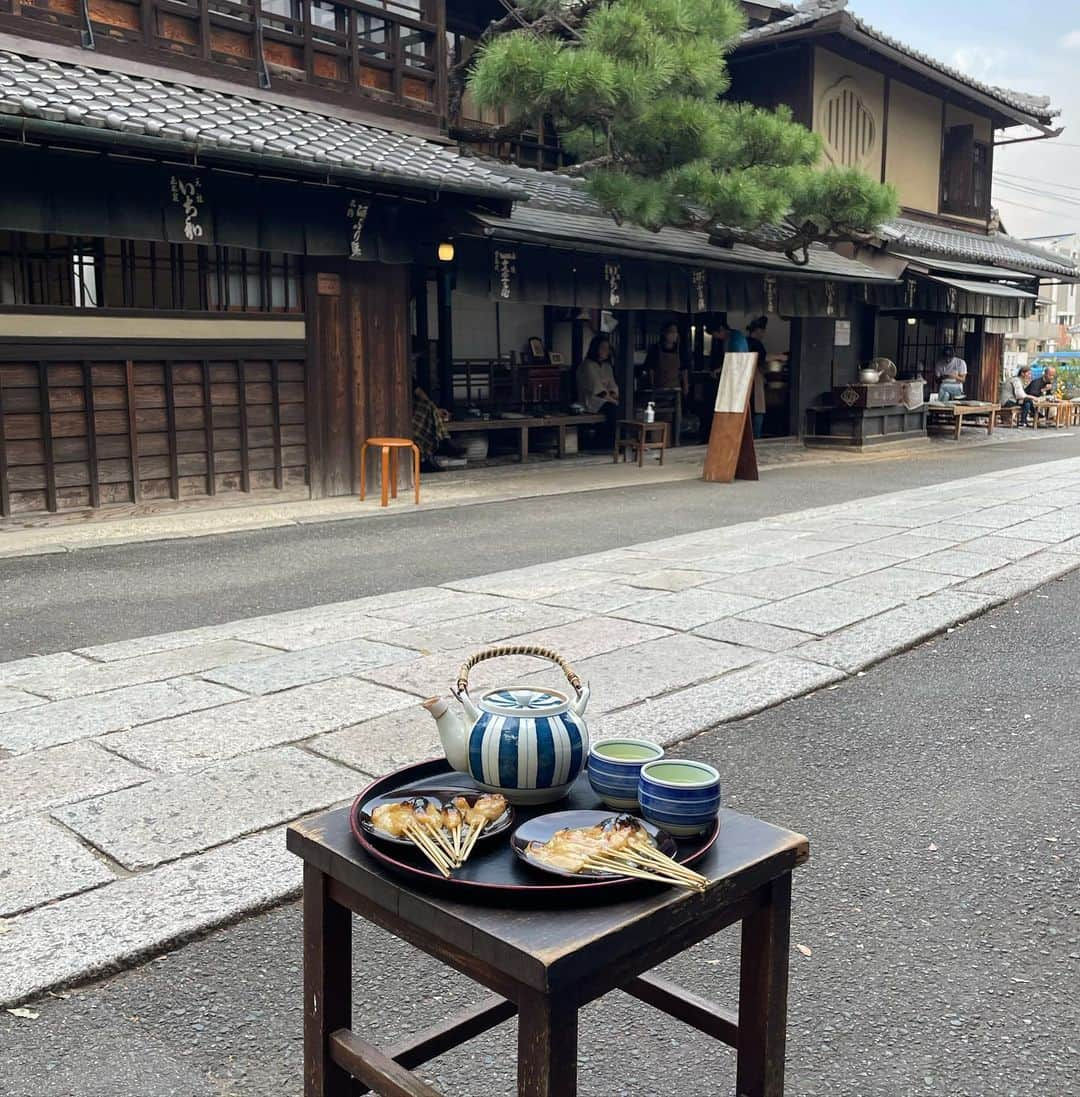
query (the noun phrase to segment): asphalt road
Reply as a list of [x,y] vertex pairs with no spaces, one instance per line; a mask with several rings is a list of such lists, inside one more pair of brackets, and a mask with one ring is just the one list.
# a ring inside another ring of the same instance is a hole
[[[683,749],[720,767],[729,805],[808,833],[813,856],[795,879],[787,1092],[794,1097],[1071,1097],[1080,1096],[1080,808],[1074,677],[1079,636],[1080,572],[840,685],[697,737]],[[5,1097],[299,1097],[301,1090],[300,913],[291,903],[102,983],[38,1003],[36,1021],[0,1015],[0,1096]],[[733,1092],[732,1054],[633,1000],[614,994],[584,1011],[580,1063],[582,1097],[718,1097]],[[355,969],[357,1027],[382,1043],[432,1022],[481,993],[382,932],[360,925]],[[488,1097],[513,1093],[513,1022],[430,1065],[426,1076],[449,1095]],[[668,974],[703,994],[733,1000],[735,936],[730,930],[664,966]]]
[[792,466],[767,471],[759,482],[718,485],[693,481],[472,506],[369,520],[341,521],[193,539],[98,548],[65,555],[0,560],[0,661],[315,605],[467,577],[862,497],[1080,454],[1080,436],[1043,432],[1047,437],[1027,437],[1023,442],[952,450],[942,442],[918,457],[855,464]]

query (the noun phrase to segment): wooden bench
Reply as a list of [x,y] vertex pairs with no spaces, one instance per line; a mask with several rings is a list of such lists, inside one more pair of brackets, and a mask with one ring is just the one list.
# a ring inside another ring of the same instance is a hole
[[992,434],[1000,408],[998,404],[982,403],[962,403],[951,401],[927,403],[928,427],[952,426],[954,439],[959,439],[961,430],[965,420],[971,425],[986,428],[988,435]]
[[494,419],[453,420],[445,424],[447,430],[453,434],[469,432],[507,430],[519,430],[519,449],[520,461],[525,462],[529,457],[529,431],[533,429],[555,428],[558,432],[558,458],[566,457],[566,432],[568,427],[573,427],[604,423],[604,416],[586,414],[543,417],[529,417],[517,419]]

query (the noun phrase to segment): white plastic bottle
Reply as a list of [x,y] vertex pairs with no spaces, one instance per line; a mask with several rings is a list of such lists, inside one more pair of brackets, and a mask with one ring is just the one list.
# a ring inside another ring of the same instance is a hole
[[655,422],[655,402],[649,401],[644,411],[643,420],[645,423],[650,424]]

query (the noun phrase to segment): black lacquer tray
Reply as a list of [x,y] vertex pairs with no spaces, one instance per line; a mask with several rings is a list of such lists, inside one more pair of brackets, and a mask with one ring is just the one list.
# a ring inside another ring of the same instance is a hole
[[[452,789],[475,793],[480,787],[466,775],[452,770],[444,758],[407,766],[372,782],[354,801],[349,817],[353,835],[364,851],[387,869],[429,889],[462,901],[497,902],[515,905],[585,905],[664,887],[628,877],[568,879],[539,871],[520,860],[510,848],[510,831],[484,844],[478,844],[467,862],[448,879],[441,876],[419,850],[374,839],[361,827],[358,816],[361,806],[373,798],[393,795],[397,790]],[[606,810],[582,773],[563,800],[536,806],[515,805],[517,827],[535,817],[557,811]],[[676,860],[689,865],[700,859],[716,842],[720,829],[719,820],[707,833],[689,838],[676,838]]]

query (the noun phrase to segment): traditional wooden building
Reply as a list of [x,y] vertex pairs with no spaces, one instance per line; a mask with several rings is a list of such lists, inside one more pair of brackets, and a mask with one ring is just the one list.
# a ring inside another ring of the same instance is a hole
[[[587,330],[615,327],[626,380],[664,317],[676,316],[700,359],[704,347],[702,313],[726,310],[739,325],[758,313],[769,315],[771,349],[790,351],[788,366],[772,383],[772,433],[800,433],[808,409],[874,352],[917,371],[948,329],[982,363],[995,323],[1028,311],[1038,276],[1077,277],[1071,263],[993,232],[988,207],[993,133],[1022,123],[1051,126],[1048,105],[987,88],[884,40],[833,7],[790,8],[774,0],[746,5],[754,23],[733,60],[736,95],[761,102],[785,101],[824,135],[831,159],[875,168],[901,186],[905,217],[883,228],[877,246],[844,255],[818,247],[801,269],[774,252],[712,246],[703,235],[671,229],[657,234],[613,224],[574,180],[550,171],[563,157],[547,120],[510,136],[460,93],[459,66],[500,6],[490,0],[38,0],[0,4],[0,447],[0,520],[245,493],[333,495],[356,491],[358,444],[374,433],[408,434],[414,373],[446,404],[471,405],[473,365],[488,369],[490,397],[505,363],[515,400],[566,401]],[[514,372],[535,343],[547,347],[546,374]]]

